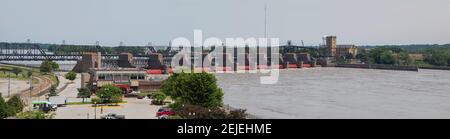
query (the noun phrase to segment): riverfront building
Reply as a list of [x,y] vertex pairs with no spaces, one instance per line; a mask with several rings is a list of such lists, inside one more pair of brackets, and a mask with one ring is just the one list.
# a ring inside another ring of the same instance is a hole
[[354,45],[353,44],[349,45],[337,45],[337,37],[335,36],[327,36],[324,38],[325,44],[326,45],[322,45],[319,49],[321,55],[329,57],[340,58],[347,58],[351,56],[351,58],[355,58],[357,54],[357,47]]
[[92,68],[89,72],[88,83],[88,87],[94,90],[101,87],[105,85],[114,85],[128,91],[155,91],[159,89],[161,84],[163,80],[167,79],[168,75],[160,74],[149,74],[148,70],[137,68]]

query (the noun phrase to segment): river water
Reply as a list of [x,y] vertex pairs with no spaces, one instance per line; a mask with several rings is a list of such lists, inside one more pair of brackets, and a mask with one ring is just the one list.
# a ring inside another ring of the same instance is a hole
[[315,118],[336,118],[340,119],[355,118],[437,118],[450,118],[450,71],[430,70],[421,70],[417,72],[362,69],[332,68],[316,68],[312,69],[281,70],[279,82],[273,85],[264,85],[259,83],[259,74],[216,74],[220,85],[225,92],[224,102],[234,107],[247,109],[247,112],[262,118],[290,119]]

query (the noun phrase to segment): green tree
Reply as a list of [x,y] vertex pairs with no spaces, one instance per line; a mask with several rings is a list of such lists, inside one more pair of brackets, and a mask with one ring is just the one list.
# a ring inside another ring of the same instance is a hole
[[27,71],[26,75],[27,73],[27,77],[31,77],[33,74],[33,72],[31,71]]
[[345,59],[350,60],[350,59],[354,59],[354,55],[349,53],[345,55]]
[[378,64],[391,64],[391,65],[395,63],[395,59],[391,52],[387,51],[386,51],[382,53],[381,52],[380,59],[380,63]]
[[58,96],[57,91],[56,93],[56,88],[53,84],[50,88],[49,93],[48,97],[49,95],[49,97],[54,96]]
[[43,61],[41,64],[40,69],[41,72],[48,73],[53,72],[55,70],[59,69],[59,65],[55,62],[46,60],[47,61]]
[[447,66],[449,64],[450,56],[450,49],[436,48],[432,49],[427,50],[426,55],[425,62],[426,62],[433,65],[438,66]]
[[361,53],[359,53],[356,55],[356,59],[359,59],[361,62],[368,63],[368,56],[366,52],[365,51]]
[[399,58],[398,61],[400,65],[410,65],[412,62],[412,60],[408,53],[404,52],[398,54]]
[[13,67],[11,70],[11,72],[13,72],[16,76],[17,78],[18,74],[20,74],[22,71],[22,69],[17,67]]
[[13,112],[13,111],[8,105],[3,98],[0,92],[0,119],[4,119],[6,118],[14,115]]
[[14,113],[15,114],[23,111],[23,110],[25,106],[25,105],[21,98],[19,97],[21,96],[16,95],[14,96],[7,101],[7,104]]
[[206,107],[215,107],[222,106],[222,102],[223,94],[222,90],[217,86],[217,80],[213,74],[203,73],[185,73],[176,73],[168,78],[163,84],[161,90],[164,93],[170,96],[175,99],[176,103],[184,103]]
[[65,73],[65,78],[71,81],[75,80],[76,78],[76,73],[73,71],[68,72],[66,75]]
[[85,100],[85,98],[90,98],[92,94],[92,93],[88,88],[84,87],[83,88],[79,88],[78,91],[77,97],[79,98],[83,98],[83,103]]
[[99,97],[101,99],[101,103],[118,103],[122,101],[122,91],[119,87],[111,85],[104,85],[106,86],[102,86],[96,93],[97,97]]

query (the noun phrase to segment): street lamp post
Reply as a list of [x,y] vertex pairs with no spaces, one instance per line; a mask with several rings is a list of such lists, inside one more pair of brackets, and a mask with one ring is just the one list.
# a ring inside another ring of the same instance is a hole
[[94,102],[94,112],[95,110],[94,115],[94,119],[96,119],[96,114],[97,116],[96,112],[97,108],[97,102]]
[[101,106],[101,110],[100,114],[103,114],[103,104],[104,103],[103,100],[104,102],[103,95],[101,93],[100,97],[100,101],[102,104],[99,106]]

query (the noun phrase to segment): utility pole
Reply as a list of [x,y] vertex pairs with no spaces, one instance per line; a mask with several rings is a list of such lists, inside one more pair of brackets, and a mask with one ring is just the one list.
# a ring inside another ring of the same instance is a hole
[[30,105],[31,109],[29,110],[32,110],[32,87],[33,89],[32,84],[33,75],[31,75],[30,78],[30,99],[29,97],[30,101]]
[[8,75],[8,98],[10,97],[11,89],[10,91],[11,79],[11,73],[9,70]]
[[[268,36],[267,29],[267,4],[266,2],[264,9],[264,34],[266,40]],[[267,43],[268,45],[268,40]]]

